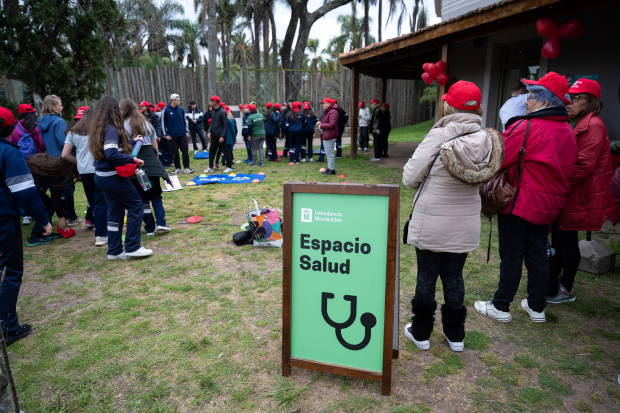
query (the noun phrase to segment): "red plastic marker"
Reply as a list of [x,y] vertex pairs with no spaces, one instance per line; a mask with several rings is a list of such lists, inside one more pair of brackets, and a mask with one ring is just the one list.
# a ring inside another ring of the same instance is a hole
[[346,178],[346,175],[342,174],[337,177],[341,178]]
[[191,216],[193,217],[189,217],[187,220],[188,223],[197,223],[201,221],[202,217],[200,216]]

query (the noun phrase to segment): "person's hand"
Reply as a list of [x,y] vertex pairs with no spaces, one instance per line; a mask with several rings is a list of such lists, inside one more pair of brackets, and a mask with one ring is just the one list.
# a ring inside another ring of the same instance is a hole
[[194,119],[193,118],[193,123],[196,123],[198,121]]
[[157,142],[160,142],[161,140],[161,138],[159,137],[157,137]]
[[186,137],[190,138],[189,137],[189,132],[186,132]]
[[251,141],[251,136],[248,136],[248,141]]
[[[58,218],[57,226],[61,228],[63,230],[65,230],[66,226],[67,223],[65,218],[63,217],[59,217],[61,218]],[[50,226],[51,228],[51,225]]]
[[143,137],[141,135],[137,135],[134,139],[134,141],[140,141],[144,142]]
[[378,130],[374,131],[378,134],[380,134],[380,131]]
[[171,137],[168,135],[166,135],[166,139],[169,140],[171,140]]
[[222,137],[220,137],[219,141],[220,143],[224,142],[224,138]]
[[49,236],[52,232],[52,227],[51,223],[44,227],[43,226],[44,233],[43,231],[43,236]]
[[144,161],[136,157],[134,157],[134,163],[137,164],[138,167],[142,166],[144,163]]
[[207,136],[209,138],[211,138],[211,133],[208,133]]

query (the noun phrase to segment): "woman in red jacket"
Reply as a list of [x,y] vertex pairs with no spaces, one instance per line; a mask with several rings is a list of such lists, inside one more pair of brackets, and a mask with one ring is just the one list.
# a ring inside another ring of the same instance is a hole
[[338,124],[339,118],[338,107],[331,98],[326,98],[320,102],[323,106],[324,111],[321,120],[318,124],[321,130],[321,138],[323,142],[325,152],[327,157],[328,169],[322,173],[325,175],[335,175],[335,158],[334,151],[336,140],[339,135]]
[[501,168],[509,168],[510,181],[517,186],[517,172],[522,169],[517,165],[520,151],[524,146],[525,154],[521,182],[513,199],[498,216],[499,255],[501,259],[498,289],[491,301],[477,301],[474,307],[479,313],[502,322],[512,321],[509,307],[518,290],[524,261],[527,269],[527,297],[521,301],[521,306],[534,322],[545,322],[546,297],[549,291],[549,261],[547,255],[547,243],[549,227],[557,218],[568,195],[573,167],[577,158],[577,146],[575,133],[567,122],[568,116],[565,106],[570,103],[568,93],[569,87],[566,78],[551,71],[538,81],[523,79],[530,93],[526,101],[527,115],[513,118],[507,123],[504,133],[505,158]]
[[569,90],[571,102],[567,107],[569,118],[577,136],[578,154],[571,176],[569,192],[558,221],[556,236],[557,245],[556,266],[551,273],[549,296],[546,301],[554,304],[576,300],[573,285],[581,257],[578,242],[578,231],[599,231],[605,220],[609,220],[615,225],[619,220],[618,203],[610,189],[610,184],[614,174],[614,169],[609,148],[609,137],[603,121],[598,115],[604,105],[600,100],[601,89],[598,82],[586,79],[578,79]]

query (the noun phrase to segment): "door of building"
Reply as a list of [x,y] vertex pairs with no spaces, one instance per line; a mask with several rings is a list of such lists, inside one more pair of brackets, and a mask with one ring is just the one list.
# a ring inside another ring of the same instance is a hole
[[[516,81],[524,78],[534,80],[539,79],[540,61],[541,40],[523,42],[516,44],[505,45],[502,51],[502,65],[500,87],[499,101],[497,107],[501,107],[511,96],[511,85]],[[497,130],[502,131],[503,127],[498,111],[495,126]]]

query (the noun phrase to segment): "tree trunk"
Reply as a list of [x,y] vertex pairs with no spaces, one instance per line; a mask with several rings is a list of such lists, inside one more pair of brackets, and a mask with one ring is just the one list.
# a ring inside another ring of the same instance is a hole
[[[277,54],[278,52],[277,47],[276,26],[273,12],[273,8],[269,8],[268,13],[271,27],[272,45],[273,50],[272,53],[272,69],[278,69],[278,59]],[[279,97],[276,97],[276,101],[277,99]]]
[[217,69],[217,51],[218,47],[216,13],[216,0],[210,0],[208,6],[208,45],[209,43],[208,52],[209,61],[208,62],[209,67],[208,74],[208,80],[209,96],[216,95],[217,90],[216,86],[217,76],[216,67]]
[[369,24],[369,0],[364,0],[365,11],[364,20],[364,46],[366,47],[370,45]]
[[352,9],[351,18],[351,26],[352,40],[351,49],[353,50],[357,45],[357,40],[356,42],[357,37],[356,24],[356,0],[353,0],[351,4]]
[[416,31],[416,24],[419,11],[419,0],[415,0],[415,4],[412,16],[411,23],[411,31],[412,33]]
[[382,42],[382,0],[378,0],[378,42]]
[[241,64],[242,62],[243,83],[241,86],[242,90],[241,95],[242,104],[249,103],[248,97],[249,95],[249,81],[247,67],[247,58],[246,54],[247,50],[243,47],[241,51],[242,57]]
[[[266,12],[263,15],[263,67],[268,70],[270,66],[269,57],[269,18]],[[271,72],[265,72],[265,81],[266,85],[265,90],[265,101],[271,101],[271,90],[274,85],[272,74]],[[267,7],[271,7],[269,4]]]
[[[260,58],[261,56],[260,51],[261,25],[262,19],[258,7],[258,0],[254,4],[254,42],[253,46],[254,66],[255,69],[261,69]],[[261,91],[262,77],[260,71],[254,71],[255,85],[255,91],[256,95],[255,97],[257,104],[261,101]],[[252,100],[252,97],[249,98]]]
[[221,38],[220,47],[221,45],[222,67],[224,76],[223,77],[225,84],[230,84],[230,70],[225,70],[229,68],[229,62],[227,58],[226,41],[225,26],[222,20],[221,25],[221,35],[220,33]]

